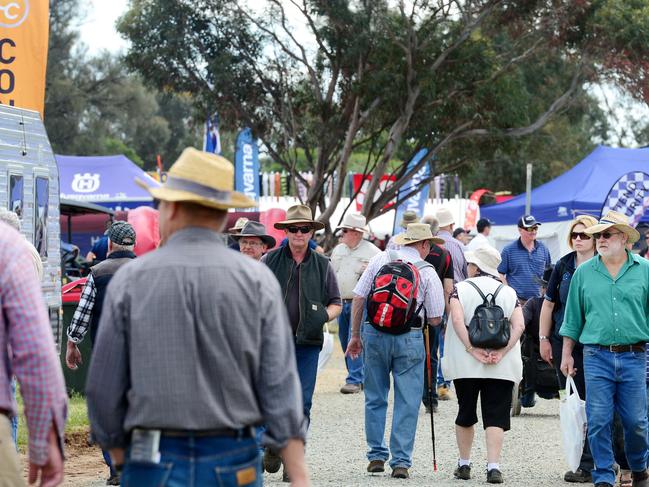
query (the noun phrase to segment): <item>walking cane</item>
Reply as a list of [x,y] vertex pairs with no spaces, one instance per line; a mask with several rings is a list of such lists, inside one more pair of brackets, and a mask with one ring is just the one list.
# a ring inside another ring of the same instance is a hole
[[433,410],[433,395],[432,382],[433,378],[431,362],[431,351],[429,337],[430,339],[430,324],[426,322],[424,326],[424,333],[426,356],[426,364],[428,383],[427,385],[428,389],[428,394],[431,423],[432,444],[433,454],[433,460],[434,472],[437,472],[436,452],[435,443],[434,413]]

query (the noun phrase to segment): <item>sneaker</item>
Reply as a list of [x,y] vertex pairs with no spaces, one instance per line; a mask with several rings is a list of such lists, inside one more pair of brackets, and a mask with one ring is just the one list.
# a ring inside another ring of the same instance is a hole
[[454,472],[454,478],[464,480],[469,480],[471,477],[471,466],[469,465],[458,465]]
[[385,471],[384,463],[386,463],[382,460],[371,460],[368,465],[367,470],[370,473],[381,473]]
[[441,400],[445,401],[450,400],[452,399],[452,395],[449,388],[444,385],[442,385],[437,388],[438,399]]
[[494,484],[499,483],[503,483],[503,478],[502,474],[499,470],[494,468],[494,469],[488,471],[487,474],[487,483],[492,483]]
[[396,467],[392,469],[391,477],[394,478],[405,479],[409,478],[409,476],[408,469],[404,467]]
[[340,392],[343,394],[355,394],[361,392],[362,388],[362,384],[356,384],[348,383],[341,387]]
[[590,472],[585,471],[581,469],[577,469],[575,472],[571,471],[567,471],[564,475],[564,481],[571,483],[588,483],[592,482],[592,476]]
[[265,448],[262,461],[264,470],[269,473],[274,473],[278,472],[282,464],[281,458],[277,452],[269,448]]
[[106,485],[115,486],[119,486],[120,484],[120,474],[114,474],[109,477],[106,482]]

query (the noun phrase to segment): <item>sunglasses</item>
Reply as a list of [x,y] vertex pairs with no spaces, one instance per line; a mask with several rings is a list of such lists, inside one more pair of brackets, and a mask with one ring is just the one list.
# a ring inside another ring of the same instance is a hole
[[574,240],[575,240],[579,238],[581,240],[590,240],[591,238],[591,236],[585,233],[581,232],[572,232],[571,235],[571,239]]
[[528,232],[533,233],[538,231],[538,226],[534,226],[534,227],[527,228],[523,228],[524,230]]
[[606,240],[610,239],[612,235],[620,234],[623,232],[612,232],[607,231],[599,233],[594,233],[593,236],[596,240],[602,238]]
[[289,226],[285,228],[287,229],[289,233],[291,233],[295,234],[299,232],[303,234],[306,234],[312,231],[312,228],[309,226],[299,226],[301,227],[295,226]]

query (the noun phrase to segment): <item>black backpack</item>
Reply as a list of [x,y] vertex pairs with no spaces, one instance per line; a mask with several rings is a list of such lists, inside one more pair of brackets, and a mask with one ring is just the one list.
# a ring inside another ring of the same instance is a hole
[[468,327],[469,339],[472,346],[480,348],[497,350],[503,348],[508,344],[511,334],[509,320],[505,317],[503,309],[494,302],[499,292],[503,287],[502,283],[493,294],[484,295],[477,285],[469,280],[466,280],[480,295],[483,300],[482,304],[477,306]]

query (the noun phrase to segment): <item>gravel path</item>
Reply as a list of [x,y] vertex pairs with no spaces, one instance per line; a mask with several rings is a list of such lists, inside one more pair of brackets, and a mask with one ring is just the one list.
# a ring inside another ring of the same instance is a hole
[[[439,412],[435,416],[436,445],[438,472],[433,474],[430,418],[421,407],[410,480],[391,479],[389,467],[384,474],[370,475],[365,470],[367,465],[364,432],[364,394],[342,395],[338,391],[346,376],[343,358],[339,343],[337,341],[334,355],[318,378],[307,450],[307,461],[314,486],[373,486],[406,484],[421,486],[425,485],[456,486],[486,485],[486,453],[483,430],[478,423],[472,456],[474,478],[465,482],[453,479],[452,474],[458,457],[453,425],[458,406],[455,400],[440,402]],[[501,465],[506,484],[512,486],[568,486],[562,479],[566,467],[563,459],[558,414],[559,402],[538,399],[535,408],[523,409],[521,416],[512,419],[512,429],[506,433]],[[278,487],[288,485],[281,482],[281,471],[276,474],[265,474],[265,485]],[[391,424],[390,405],[386,430],[388,439]]]

